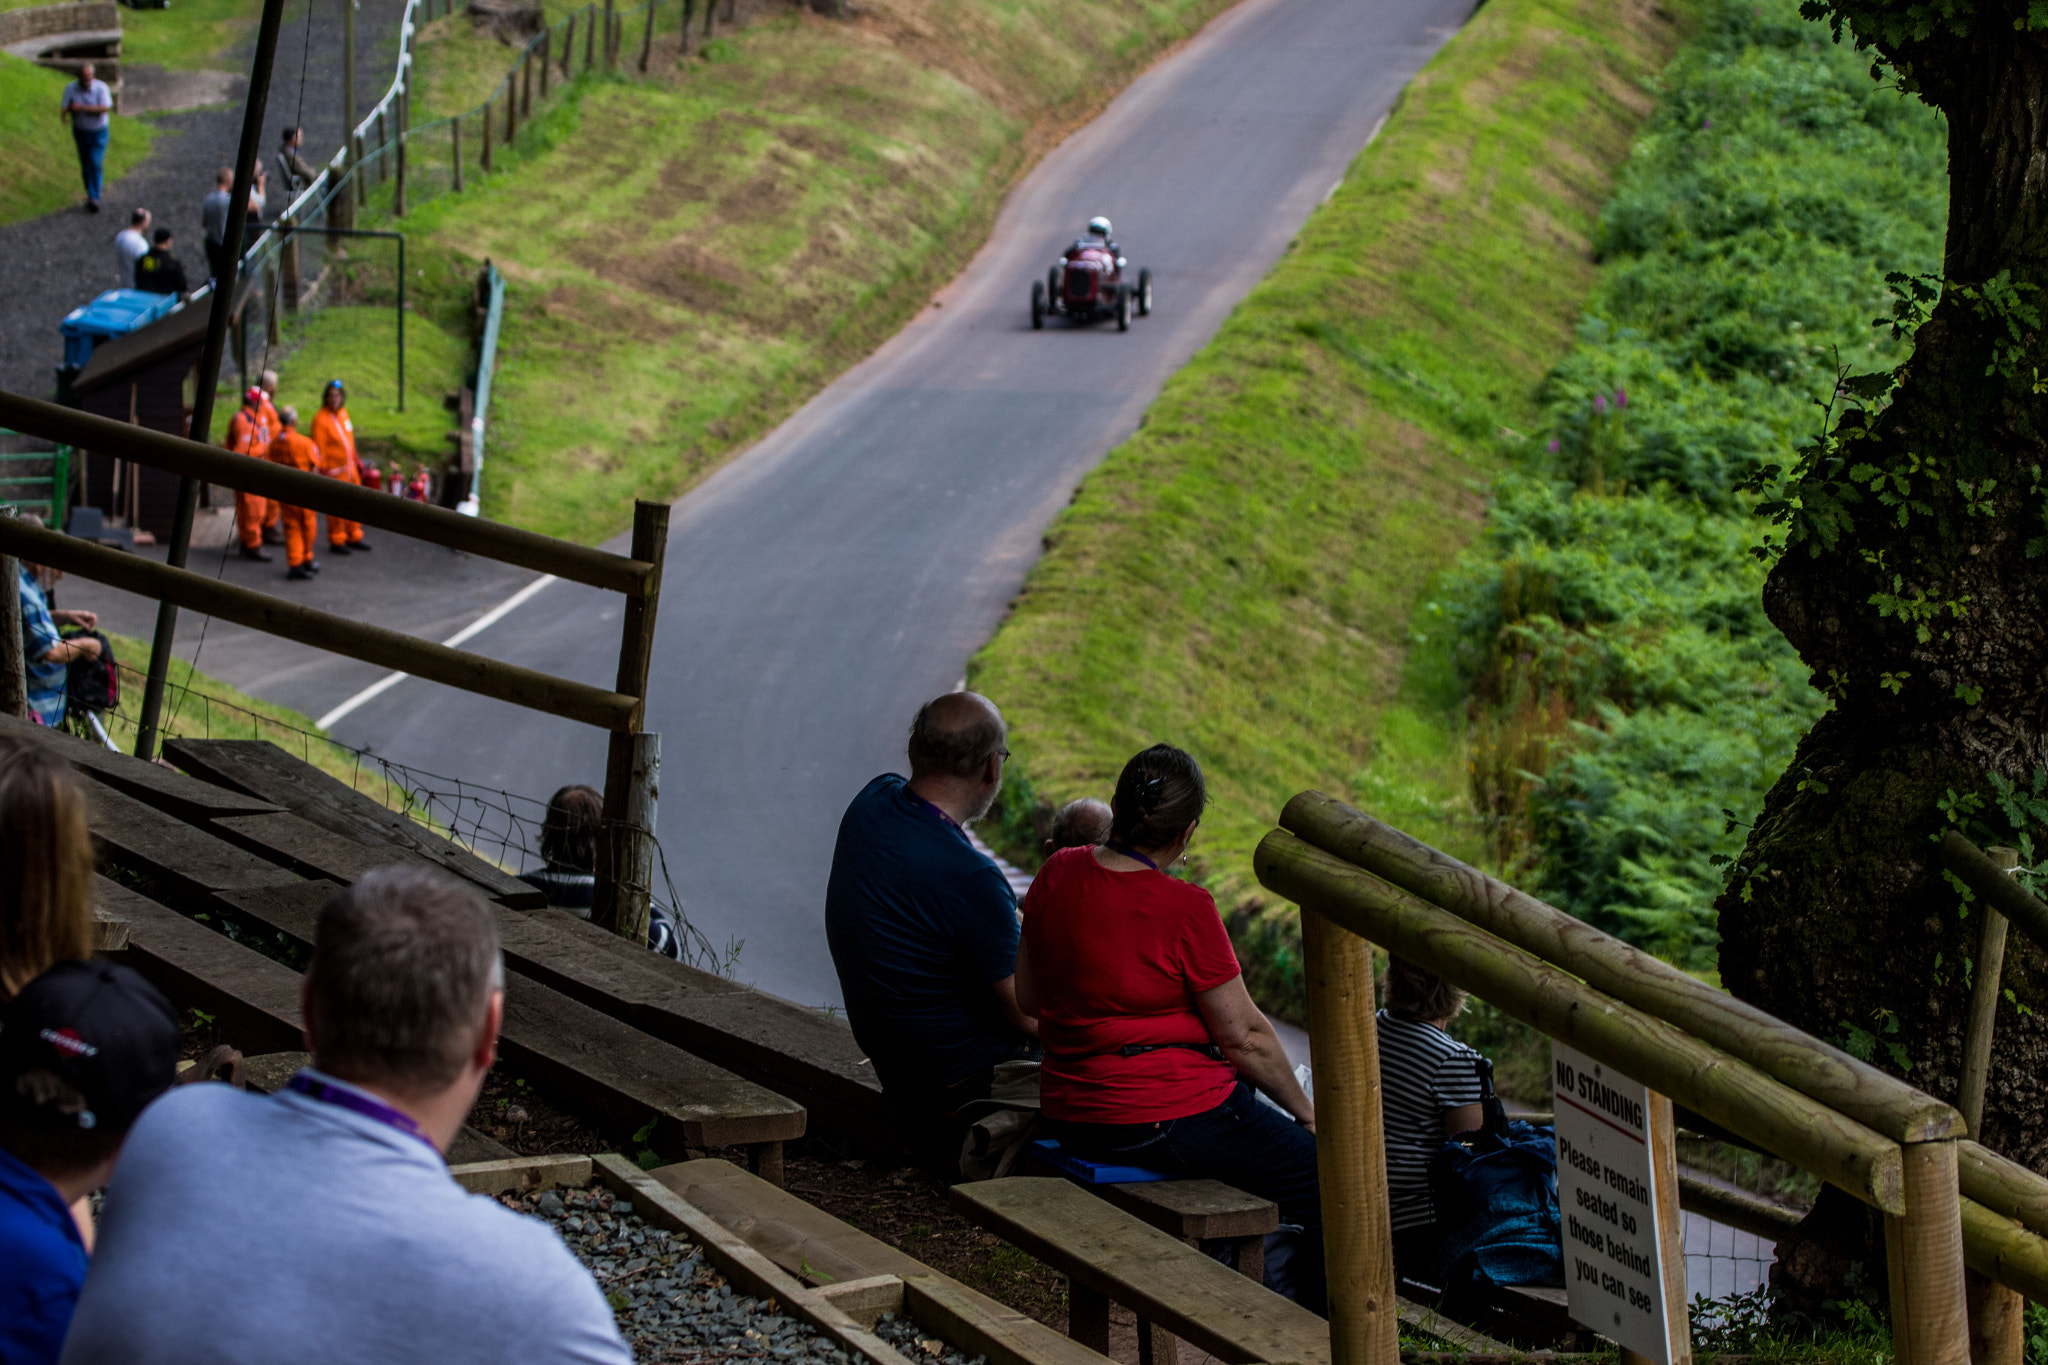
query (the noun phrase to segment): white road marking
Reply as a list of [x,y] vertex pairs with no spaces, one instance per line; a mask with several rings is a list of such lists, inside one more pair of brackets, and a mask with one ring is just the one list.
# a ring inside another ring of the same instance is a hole
[[[557,580],[555,575],[543,575],[442,643],[448,648],[458,647],[498,622]],[[395,671],[356,693],[315,721],[315,728],[324,732],[363,705],[383,694],[411,675]]]

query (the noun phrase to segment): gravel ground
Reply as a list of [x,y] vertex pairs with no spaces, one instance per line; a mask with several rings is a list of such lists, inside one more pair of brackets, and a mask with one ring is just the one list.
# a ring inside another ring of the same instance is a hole
[[[0,294],[0,388],[36,396],[51,395],[63,349],[56,326],[67,312],[104,291],[131,283],[121,278],[112,241],[134,207],[149,207],[157,225],[172,228],[175,248],[195,286],[207,276],[200,223],[200,202],[212,188],[215,168],[232,160],[239,137],[246,78],[253,56],[254,27],[223,61],[235,73],[227,87],[234,104],[148,116],[160,130],[151,155],[128,176],[107,186],[101,214],[86,215],[81,204],[61,213],[0,227],[0,262],[5,262],[8,289]],[[306,0],[288,0],[261,146],[268,170],[283,128],[298,120],[302,86],[307,158],[319,166],[342,142],[341,9],[335,2],[315,4],[309,37]],[[392,79],[397,25],[405,0],[357,0],[357,94],[359,117],[380,98]],[[279,186],[272,185],[272,200],[280,207]]]
[[[590,1270],[616,1311],[620,1329],[640,1362],[699,1362],[745,1360],[854,1365],[856,1358],[797,1318],[778,1312],[774,1304],[734,1292],[693,1243],[647,1224],[626,1201],[601,1190],[545,1191],[535,1196],[502,1196],[509,1207],[549,1223]],[[988,1365],[984,1357],[968,1357],[937,1339],[922,1335],[911,1321],[885,1316],[876,1331],[912,1358],[934,1360],[940,1365]]]

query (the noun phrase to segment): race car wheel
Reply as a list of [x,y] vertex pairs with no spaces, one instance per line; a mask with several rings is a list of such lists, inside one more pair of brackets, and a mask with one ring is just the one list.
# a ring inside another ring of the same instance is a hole
[[1062,268],[1057,265],[1049,269],[1046,286],[1049,311],[1056,312],[1061,311],[1063,275]]
[[1140,270],[1137,288],[1137,312],[1139,316],[1148,316],[1152,310],[1153,302],[1153,288],[1151,274],[1148,267]]
[[1120,332],[1128,332],[1132,314],[1132,300],[1129,286],[1119,284],[1116,297],[1115,312],[1117,327]]
[[1031,325],[1034,330],[1043,330],[1046,308],[1046,291],[1041,283],[1034,281],[1032,286],[1030,311]]

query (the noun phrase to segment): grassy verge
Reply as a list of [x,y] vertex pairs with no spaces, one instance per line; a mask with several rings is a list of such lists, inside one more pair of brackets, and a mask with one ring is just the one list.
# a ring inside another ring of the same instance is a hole
[[[672,38],[648,80],[582,76],[500,155],[497,173],[418,207],[404,221],[423,277],[412,282],[420,308],[460,333],[473,271],[489,256],[509,277],[508,317],[495,384],[484,502],[487,515],[556,534],[592,539],[619,529],[635,496],[672,496],[772,425],[900,326],[982,241],[1001,196],[1037,150],[1094,109],[1158,53],[1224,8],[1225,0],[1165,0],[1139,7],[1098,0],[1020,0],[997,7],[966,0],[880,0],[843,23],[781,8],[722,36],[678,67]],[[454,109],[487,92],[514,51],[460,18],[435,24],[419,50],[430,107]],[[374,303],[389,281],[366,263],[351,287]],[[438,136],[421,140],[419,175],[426,178]]]
[[[84,199],[75,146],[68,125],[56,117],[69,76],[0,52],[0,225],[75,207]],[[147,122],[116,117],[110,120],[110,135],[104,163],[104,180],[110,185],[146,156],[155,130]],[[113,218],[105,218],[109,241],[116,229]]]
[[[256,28],[262,8],[260,0],[178,0],[169,8],[153,10],[122,9],[123,65],[154,64],[173,70],[221,69],[230,66],[230,55],[236,43]],[[283,21],[283,31],[289,35],[305,22],[305,8],[299,4],[288,5]],[[247,70],[246,58],[239,66]]]
[[973,684],[1003,704],[1013,727],[1012,825],[1022,801],[1106,794],[1126,757],[1159,739],[1185,745],[1203,761],[1213,796],[1193,862],[1226,910],[1255,988],[1271,1009],[1299,1011],[1298,941],[1292,915],[1272,911],[1252,880],[1250,850],[1292,793],[1316,786],[1366,806],[1435,843],[1475,857],[1484,849],[1467,799],[1456,674],[1439,641],[1418,641],[1410,626],[1419,597],[1479,529],[1484,487],[1539,420],[1536,383],[1571,343],[1572,325],[1597,279],[1590,245],[1600,206],[1652,101],[1646,86],[1695,19],[1696,4],[1655,8],[1628,0],[1491,0],[1413,82],[1398,110],[1271,274],[1157,400],[1139,433],[1109,456],[1057,523],[1012,615],[970,670]]

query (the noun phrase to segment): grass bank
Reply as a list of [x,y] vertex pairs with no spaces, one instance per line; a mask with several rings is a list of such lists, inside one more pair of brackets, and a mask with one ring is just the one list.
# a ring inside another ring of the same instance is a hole
[[[876,0],[843,22],[773,5],[678,65],[672,37],[649,79],[583,77],[525,129],[496,172],[407,215],[419,309],[461,334],[472,272],[488,256],[509,276],[508,311],[495,387],[483,506],[487,515],[558,535],[594,540],[622,527],[633,496],[675,496],[896,330],[983,240],[1002,194],[1038,151],[1097,108],[1156,55],[1224,8],[1227,0],[1162,0],[1139,7],[1102,0]],[[452,111],[483,95],[514,52],[459,16],[433,25],[419,48],[430,107]],[[354,279],[359,298],[374,303],[388,283],[367,263]]]
[[[84,196],[75,147],[68,124],[56,117],[70,76],[0,52],[0,225],[78,206]],[[116,117],[110,121],[109,143],[104,160],[105,181],[111,184],[146,156],[155,130],[147,122]],[[108,238],[116,230],[109,219]]]
[[1695,21],[1697,2],[1656,7],[1633,0],[1491,0],[1415,79],[1392,118],[1272,272],[1156,401],[1139,432],[1110,455],[1057,522],[1009,620],[971,666],[971,682],[1006,708],[1016,754],[1005,825],[1016,833],[1032,803],[1107,793],[1123,760],[1149,743],[1170,740],[1198,754],[1213,799],[1193,856],[1196,872],[1219,896],[1260,999],[1283,1012],[1299,1011],[1298,943],[1291,914],[1271,914],[1252,877],[1250,850],[1294,791],[1318,786],[1383,814],[1424,838],[1475,857],[1484,851],[1467,797],[1457,678],[1440,646],[1411,650],[1416,602],[1479,530],[1486,487],[1542,419],[1537,383],[1571,343],[1573,325],[1597,281],[1592,245],[1600,208],[1653,101],[1648,84]]

